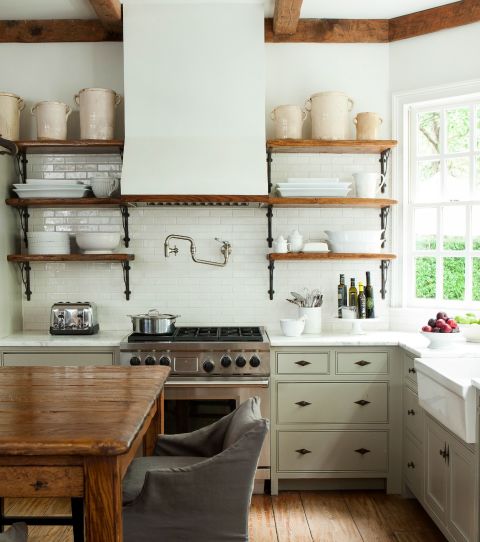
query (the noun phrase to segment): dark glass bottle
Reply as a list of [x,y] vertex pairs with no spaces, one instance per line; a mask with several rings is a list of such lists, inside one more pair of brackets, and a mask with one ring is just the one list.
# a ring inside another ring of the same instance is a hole
[[351,278],[351,283],[348,294],[348,305],[351,307],[357,307],[358,303],[358,297],[357,290],[355,284],[355,278]]
[[358,303],[357,317],[361,319],[365,319],[366,317],[366,296],[364,291],[364,287],[362,282],[359,282],[359,286]]
[[371,284],[371,279],[369,270],[366,273],[366,286],[365,290],[366,302],[366,318],[375,318],[374,295],[373,288]]
[[341,306],[342,307],[347,305],[348,297],[347,288],[345,282],[345,278],[344,274],[340,274],[340,281],[338,287],[338,318],[342,318]]

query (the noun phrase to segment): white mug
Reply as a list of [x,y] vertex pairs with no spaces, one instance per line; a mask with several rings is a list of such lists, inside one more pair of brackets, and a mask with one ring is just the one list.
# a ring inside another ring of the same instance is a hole
[[[355,180],[356,188],[356,193],[357,197],[362,198],[375,198],[379,193],[382,187],[386,185],[385,175],[380,173],[366,173],[365,172],[352,174]],[[380,178],[380,185],[378,185],[378,181]]]
[[118,190],[119,186],[119,177],[92,177],[90,180],[91,184],[95,197],[100,198],[107,198],[111,196]]
[[280,235],[274,242],[273,240],[273,249],[275,253],[286,253],[290,251],[291,246],[284,237]]

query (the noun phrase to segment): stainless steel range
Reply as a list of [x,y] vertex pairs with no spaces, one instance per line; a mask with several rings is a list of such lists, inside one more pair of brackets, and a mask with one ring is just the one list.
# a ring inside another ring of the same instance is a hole
[[[232,411],[241,403],[255,394],[260,397],[263,416],[269,418],[269,405],[270,345],[266,331],[261,327],[176,327],[171,334],[149,335],[132,333],[120,344],[120,364],[125,365],[163,365],[172,367],[165,389],[165,432],[171,434],[189,432],[210,424]],[[270,476],[270,462],[269,441],[267,437],[260,459],[257,471],[257,479],[269,480]]]

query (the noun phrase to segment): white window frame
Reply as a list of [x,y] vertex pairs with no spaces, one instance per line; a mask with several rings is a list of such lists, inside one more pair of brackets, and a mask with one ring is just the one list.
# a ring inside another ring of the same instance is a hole
[[[394,139],[398,139],[399,145],[393,157],[392,164],[393,179],[392,184],[392,197],[399,200],[400,204],[394,207],[392,212],[393,224],[392,249],[399,257],[392,271],[392,292],[391,303],[392,307],[417,308],[433,307],[458,308],[459,310],[478,309],[479,302],[455,301],[451,300],[443,301],[443,282],[437,271],[437,295],[442,296],[438,299],[432,300],[417,299],[414,294],[415,276],[413,241],[413,207],[409,199],[412,180],[411,169],[413,159],[407,150],[416,142],[412,141],[413,133],[411,118],[412,107],[430,109],[435,109],[435,102],[442,105],[455,105],[480,99],[480,79],[454,84],[393,94],[392,114],[392,130]],[[446,251],[445,256],[466,257],[466,278],[471,272],[470,259],[473,254],[470,246],[464,251]],[[467,236],[470,236],[471,212],[467,211]],[[438,227],[437,236],[437,248],[442,238],[442,233]],[[467,287],[468,281],[466,281],[465,297],[470,296],[471,292]],[[468,206],[477,203],[470,201],[459,203]],[[431,251],[420,251],[423,256],[431,255]],[[451,204],[439,203],[438,208],[444,207]],[[433,251],[437,257],[442,253]]]

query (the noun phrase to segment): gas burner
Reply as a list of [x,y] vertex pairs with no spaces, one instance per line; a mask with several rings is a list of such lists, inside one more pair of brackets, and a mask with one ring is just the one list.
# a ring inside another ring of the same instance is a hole
[[263,340],[261,331],[259,327],[220,327],[219,341],[252,341],[259,342]]
[[176,342],[181,341],[218,341],[218,327],[178,327],[173,340]]
[[127,342],[130,343],[153,342],[169,342],[173,341],[174,336],[174,332],[169,334],[151,334],[133,333],[128,336]]

